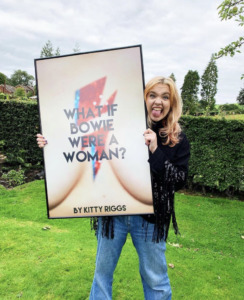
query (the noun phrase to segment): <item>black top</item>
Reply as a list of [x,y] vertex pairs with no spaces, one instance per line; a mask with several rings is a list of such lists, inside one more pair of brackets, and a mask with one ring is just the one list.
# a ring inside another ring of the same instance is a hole
[[[179,143],[172,147],[168,145],[162,145],[162,139],[159,135],[157,125],[153,129],[157,135],[157,140],[158,146],[154,153],[150,152],[148,161],[150,165],[151,172],[154,177],[163,176],[166,171],[165,167],[165,163],[168,162],[172,165],[176,173],[176,179],[174,185],[174,191],[181,189],[185,185],[187,177],[188,169],[188,163],[190,156],[190,146],[188,141],[186,135],[182,132],[179,137]],[[142,215],[142,217],[151,223],[155,223],[155,214],[149,215]],[[180,180],[177,176],[180,173],[184,173],[184,176],[180,176]]]

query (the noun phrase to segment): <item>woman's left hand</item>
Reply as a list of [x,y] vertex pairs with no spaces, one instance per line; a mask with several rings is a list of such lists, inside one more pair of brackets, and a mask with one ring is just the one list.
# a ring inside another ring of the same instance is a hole
[[148,147],[149,145],[149,151],[150,149],[151,153],[154,153],[158,146],[157,143],[157,137],[155,132],[149,128],[144,132],[145,143]]

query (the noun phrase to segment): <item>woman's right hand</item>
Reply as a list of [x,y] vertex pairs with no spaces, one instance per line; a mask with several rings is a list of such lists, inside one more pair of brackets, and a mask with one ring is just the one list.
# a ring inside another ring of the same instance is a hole
[[42,148],[47,144],[47,140],[45,139],[43,135],[39,134],[36,135],[37,138],[36,138],[38,146],[41,148]]

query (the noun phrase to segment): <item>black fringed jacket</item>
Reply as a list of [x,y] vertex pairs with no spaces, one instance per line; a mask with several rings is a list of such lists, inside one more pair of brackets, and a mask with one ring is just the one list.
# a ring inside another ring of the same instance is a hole
[[178,233],[178,229],[175,216],[174,205],[174,193],[185,185],[188,171],[188,163],[190,155],[190,146],[185,134],[181,132],[179,143],[172,147],[162,144],[162,138],[159,137],[158,130],[156,130],[158,142],[158,147],[153,154],[150,152],[149,160],[151,172],[154,213],[153,215],[143,215],[142,217],[149,222],[155,224],[153,240],[157,242],[162,239],[166,240],[167,238],[171,217],[175,232]]

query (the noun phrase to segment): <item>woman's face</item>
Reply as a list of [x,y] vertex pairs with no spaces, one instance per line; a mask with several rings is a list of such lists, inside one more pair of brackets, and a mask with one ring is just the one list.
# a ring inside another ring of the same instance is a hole
[[157,84],[151,89],[147,95],[146,99],[146,103],[148,114],[150,117],[152,121],[157,122],[165,118],[167,115],[170,109],[170,90],[168,85],[166,84],[158,83],[160,84]]

